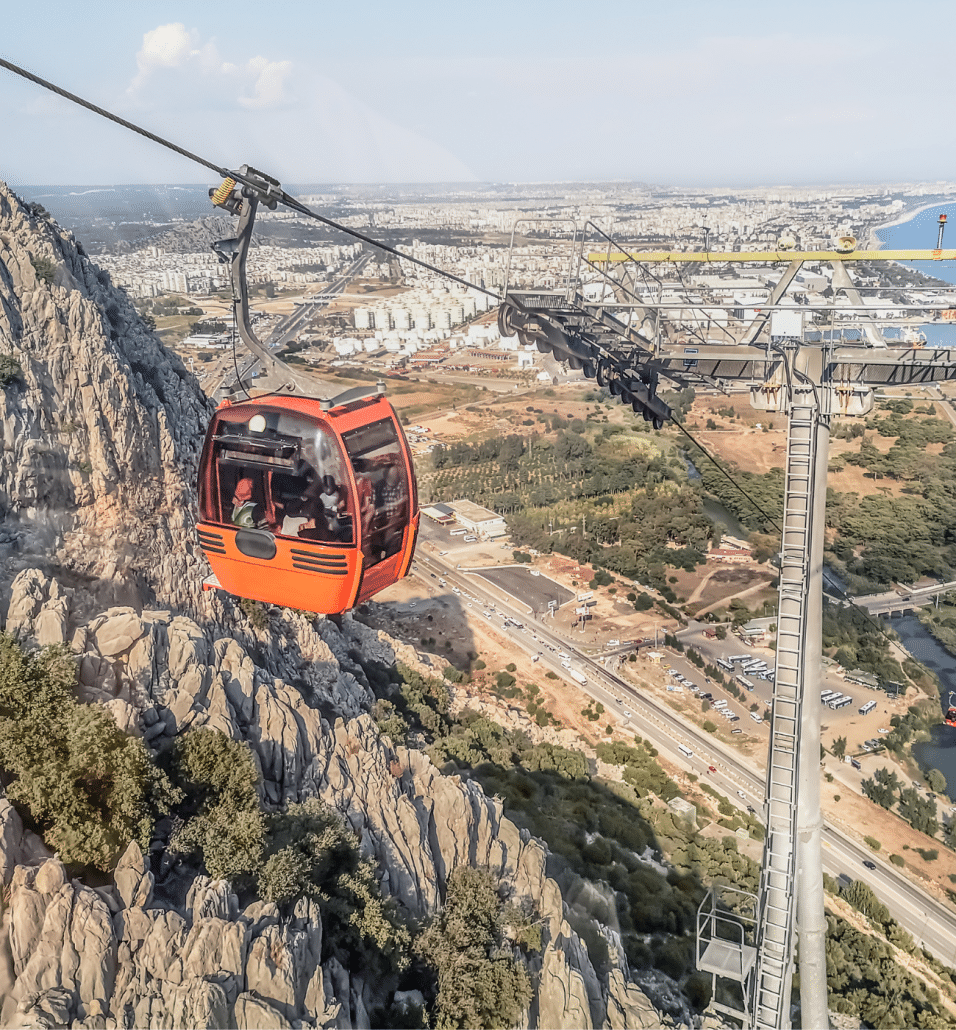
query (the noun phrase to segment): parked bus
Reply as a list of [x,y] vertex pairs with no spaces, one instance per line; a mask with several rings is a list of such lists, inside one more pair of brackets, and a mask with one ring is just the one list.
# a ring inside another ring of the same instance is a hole
[[843,696],[842,698],[831,700],[828,704],[830,708],[836,710],[852,704],[854,700],[849,696]]
[[741,662],[747,662],[753,660],[753,656],[746,654],[731,655],[728,660],[732,663]]
[[840,691],[826,690],[821,693],[821,702],[826,703],[830,700],[835,697],[840,696]]
[[738,674],[736,678],[738,683],[743,686],[746,690],[751,691],[754,689],[754,685],[752,681],[746,677],[740,674]]
[[859,712],[860,715],[866,715],[875,709],[876,705],[876,700],[870,700],[860,707]]
[[718,666],[726,671],[733,672],[735,667],[728,661],[719,657],[716,661],[716,663]]

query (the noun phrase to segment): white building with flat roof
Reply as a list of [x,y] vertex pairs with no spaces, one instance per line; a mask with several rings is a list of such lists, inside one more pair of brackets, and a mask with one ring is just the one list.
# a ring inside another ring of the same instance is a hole
[[472,534],[487,539],[496,539],[506,535],[508,531],[504,518],[493,511],[466,499],[452,501],[447,505],[453,510],[460,525]]

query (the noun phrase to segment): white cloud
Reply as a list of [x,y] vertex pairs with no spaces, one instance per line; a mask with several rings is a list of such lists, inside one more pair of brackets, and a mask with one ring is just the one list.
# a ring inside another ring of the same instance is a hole
[[[388,117],[382,110],[381,99],[360,100],[352,91],[304,61],[256,54],[222,53],[215,40],[201,38],[198,32],[176,22],[146,32],[137,59],[138,72],[127,93],[126,117],[149,125],[193,152],[206,154],[224,164],[252,163],[289,182],[354,181],[425,181],[474,179],[473,172],[457,153],[458,145],[444,145],[435,138],[439,127],[427,122],[420,127],[411,123],[409,110]],[[327,146],[330,139],[338,141],[335,147]],[[160,175],[158,154],[155,175]]]
[[285,82],[292,70],[292,64],[289,60],[279,61],[269,61],[262,57],[255,57],[247,63],[246,70],[257,72],[251,97],[239,97],[239,104],[247,109],[258,110],[282,106],[286,101],[284,90]]
[[198,31],[178,22],[159,26],[144,33],[142,45],[136,56],[137,72],[128,89],[128,94],[140,100],[148,100],[150,93],[156,94],[170,87],[168,72],[176,71],[175,87],[179,93],[185,82],[189,91],[196,89],[231,100],[234,105],[249,110],[261,110],[278,107],[288,102],[285,90],[285,83],[292,71],[292,62],[285,60],[273,61],[259,55],[242,62],[224,60],[214,40],[201,42]]
[[153,72],[159,69],[180,67],[191,57],[197,55],[198,33],[194,30],[189,30],[181,23],[170,23],[148,31],[144,34],[142,46],[136,56],[138,72],[130,87],[130,91],[135,91],[142,87]]

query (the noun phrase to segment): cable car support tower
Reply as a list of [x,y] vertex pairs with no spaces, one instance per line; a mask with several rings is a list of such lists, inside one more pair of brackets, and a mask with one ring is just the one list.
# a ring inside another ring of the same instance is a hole
[[[888,346],[881,328],[929,320],[927,305],[899,306],[894,318],[875,319],[844,270],[848,261],[956,260],[956,250],[916,251],[857,251],[852,237],[843,237],[835,251],[719,252],[627,252],[591,222],[583,233],[607,241],[605,251],[585,254],[582,234],[571,228],[569,271],[555,288],[544,290],[513,286],[510,262],[498,321],[504,335],[515,335],[579,369],[659,427],[671,413],[656,391],[661,378],[681,386],[748,387],[752,407],[787,417],[787,442],[780,564],[776,660],[764,812],[767,829],[758,896],[716,888],[698,911],[697,967],[738,984],[743,1005],[713,1004],[748,1027],[770,1030],[791,1026],[791,988],[799,929],[801,1024],[811,1028],[828,1027],[820,793],[820,716],[816,701],[821,675],[823,558],[829,430],[834,415],[864,415],[872,409],[875,387],[916,386],[956,379],[956,350]],[[756,263],[781,265],[781,277],[754,318],[730,342],[688,341],[673,323],[690,318],[702,324],[709,309],[728,307],[684,298],[665,300],[663,275],[680,275],[681,264]],[[799,306],[786,292],[805,261],[829,262],[833,268],[834,298]],[[829,316],[830,330],[806,334],[801,326],[806,315]],[[597,301],[581,284],[585,267],[603,288]],[[856,323],[851,344],[833,327],[846,325]],[[952,318],[939,305],[935,318]]]

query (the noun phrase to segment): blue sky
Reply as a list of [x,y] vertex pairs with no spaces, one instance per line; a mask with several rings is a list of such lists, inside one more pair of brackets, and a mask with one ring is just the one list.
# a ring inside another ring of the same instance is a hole
[[[4,15],[1,56],[227,167],[249,162],[286,182],[532,181],[621,179],[680,185],[925,181],[953,179],[956,159],[949,71],[956,5],[926,0],[832,0],[799,3],[606,0],[596,3],[526,0],[363,2],[132,2],[104,5],[47,0],[40,23],[24,3]],[[0,177],[14,185],[206,181],[208,173],[0,69]]]

